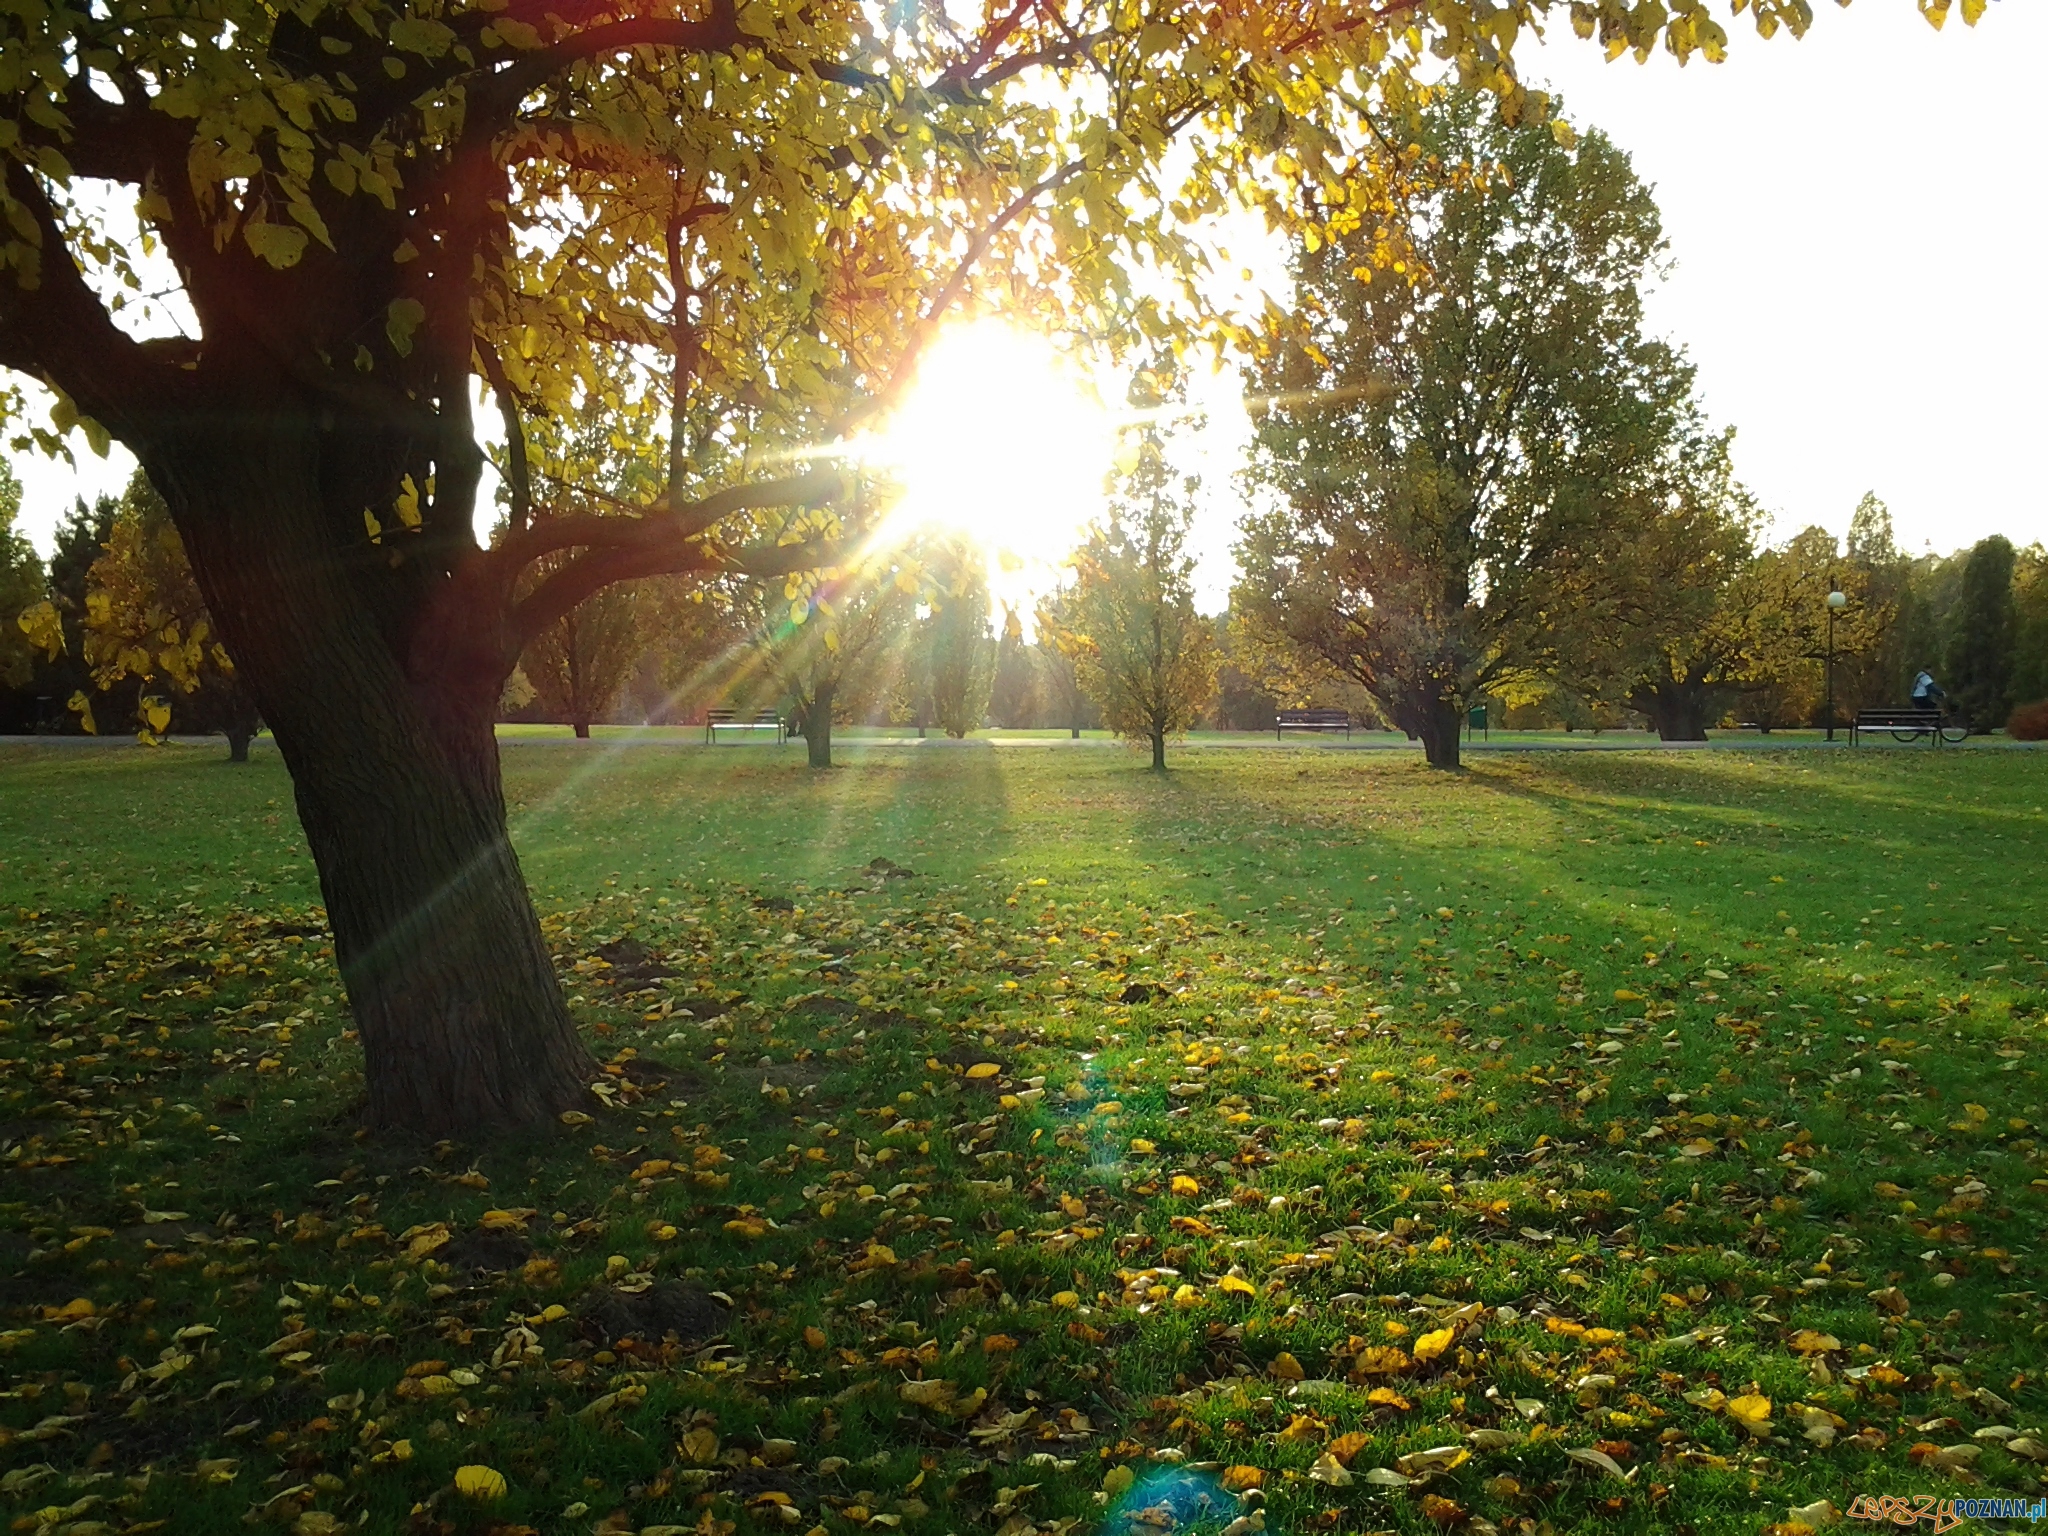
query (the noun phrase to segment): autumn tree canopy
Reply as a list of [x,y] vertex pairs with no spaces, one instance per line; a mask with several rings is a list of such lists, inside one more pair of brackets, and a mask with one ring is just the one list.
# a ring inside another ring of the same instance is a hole
[[[1642,327],[1641,289],[1663,250],[1657,207],[1621,152],[1597,133],[1572,143],[1545,124],[1502,122],[1488,102],[1454,91],[1432,101],[1413,128],[1419,157],[1403,216],[1323,242],[1304,233],[1296,260],[1297,307],[1253,379],[1273,403],[1260,430],[1252,476],[1272,493],[1273,507],[1246,523],[1233,609],[1270,650],[1363,687],[1392,721],[1421,739],[1431,765],[1456,768],[1463,711],[1481,695],[1555,676],[1577,647],[1617,622],[1644,530],[1665,514],[1682,449],[1696,435],[1689,365]],[[1390,245],[1407,246],[1419,277],[1375,262]]]

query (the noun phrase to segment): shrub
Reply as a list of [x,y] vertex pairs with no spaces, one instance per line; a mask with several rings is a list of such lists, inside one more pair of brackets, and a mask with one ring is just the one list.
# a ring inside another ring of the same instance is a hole
[[2048,700],[2015,706],[2006,724],[2006,731],[2009,737],[2016,740],[2048,740]]

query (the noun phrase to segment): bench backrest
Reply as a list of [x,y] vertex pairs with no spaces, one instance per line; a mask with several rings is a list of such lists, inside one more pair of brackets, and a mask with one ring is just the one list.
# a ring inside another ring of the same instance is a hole
[[773,725],[780,723],[779,713],[772,709],[758,711],[754,723]]
[[705,719],[707,724],[726,723],[734,722],[736,716],[733,710],[725,708],[713,708],[706,711]]
[[1940,710],[1931,708],[1873,708],[1860,710],[1856,718],[1859,725],[1920,724],[1941,719]]
[[1275,723],[1285,725],[1345,725],[1349,723],[1348,711],[1341,709],[1281,709],[1277,715]]

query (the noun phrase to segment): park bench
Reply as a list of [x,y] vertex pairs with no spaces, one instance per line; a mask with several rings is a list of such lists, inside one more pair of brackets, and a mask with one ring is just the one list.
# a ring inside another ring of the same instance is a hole
[[1276,741],[1286,731],[1343,731],[1348,740],[1351,730],[1351,722],[1348,711],[1341,709],[1303,708],[1299,709],[1282,709],[1276,715]]
[[751,721],[739,719],[735,711],[728,709],[712,709],[707,711],[705,720],[706,744],[715,744],[721,733],[729,733],[745,740],[763,732],[771,733],[778,746],[788,737],[784,721],[772,710],[759,712]]
[[1934,708],[1875,708],[1859,710],[1851,726],[1850,739],[1853,746],[1863,733],[1887,733],[1895,739],[1916,740],[1923,736],[1929,736],[1931,745],[1939,745],[1945,741],[1960,741],[1967,733],[1962,727],[1945,727],[1941,711]]

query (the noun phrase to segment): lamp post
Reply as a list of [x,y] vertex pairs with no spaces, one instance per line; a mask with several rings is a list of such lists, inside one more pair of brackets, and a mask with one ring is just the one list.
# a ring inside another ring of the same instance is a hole
[[1829,593],[1826,598],[1827,615],[1826,680],[1826,740],[1831,743],[1835,740],[1834,664],[1835,648],[1835,625],[1838,614],[1846,607],[1848,599],[1835,583],[1833,573],[1829,573]]

